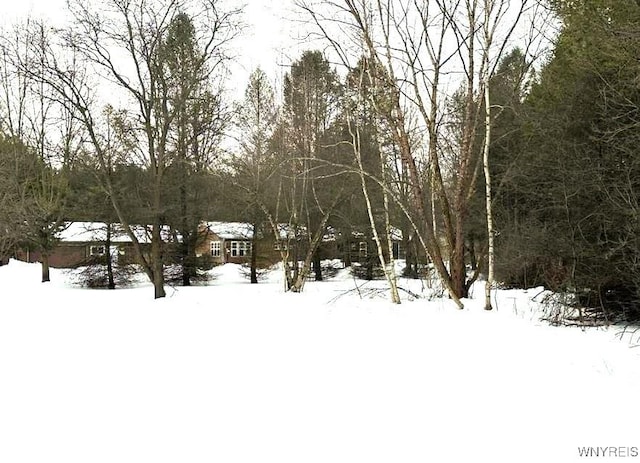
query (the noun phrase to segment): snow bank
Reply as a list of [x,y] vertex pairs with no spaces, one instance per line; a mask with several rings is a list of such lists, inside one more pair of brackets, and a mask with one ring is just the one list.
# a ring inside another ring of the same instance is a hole
[[[499,293],[498,311],[484,312],[481,300],[469,299],[463,312],[446,299],[415,299],[393,307],[379,290],[385,282],[357,282],[342,275],[332,281],[307,283],[303,294],[283,294],[277,271],[259,285],[250,285],[233,264],[216,268],[217,278],[210,287],[170,288],[165,299],[153,301],[151,287],[106,291],[71,289],[64,281],[64,274],[53,268],[51,284],[39,284],[39,265],[14,262],[0,269],[0,288],[4,297],[0,310],[0,462],[167,462],[280,463],[543,462],[581,462],[578,446],[640,446],[637,430],[638,402],[633,400],[640,386],[640,351],[617,339],[617,328],[584,331],[546,326],[531,316],[531,293],[511,291]],[[422,290],[416,281],[401,282],[417,294]]]

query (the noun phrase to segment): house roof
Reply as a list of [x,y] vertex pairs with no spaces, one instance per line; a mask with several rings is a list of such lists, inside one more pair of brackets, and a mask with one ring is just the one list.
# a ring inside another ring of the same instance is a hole
[[[235,222],[210,221],[205,223],[208,229],[222,239],[228,240],[237,239],[250,240],[253,236],[253,227],[251,223]],[[277,224],[279,239],[284,240],[293,239],[296,235],[294,228],[291,224],[284,223]],[[323,242],[334,241],[341,236],[341,232],[332,226],[327,226],[322,239]],[[391,226],[391,238],[398,241],[402,241],[402,231],[398,228]],[[297,226],[297,236],[306,235],[306,226]],[[364,236],[364,233],[352,230],[351,235],[355,238],[360,238]],[[274,233],[269,226],[268,229],[263,231],[266,235],[270,236]]]
[[235,239],[253,239],[253,227],[250,223],[234,222],[225,222],[213,221],[211,222],[206,222],[207,228],[221,238],[226,240]]
[[[253,227],[251,223],[237,222],[230,222],[212,221],[205,223],[208,229],[223,239],[229,240],[232,239],[253,239]],[[295,236],[294,227],[285,223],[279,223],[277,226],[279,237],[282,240],[293,239]],[[263,233],[267,236],[273,236],[273,231],[268,224],[266,229],[258,233]],[[298,235],[302,234],[306,234],[306,227],[302,226],[298,226]]]
[[[391,239],[394,241],[402,241],[402,235],[403,237],[402,230],[396,227],[392,226],[391,225],[390,230]],[[332,229],[329,229],[328,233],[330,234],[324,236],[329,238],[325,240],[333,240],[342,234]],[[366,236],[364,232],[354,230],[350,232],[351,237],[355,239],[361,239]]]
[[[63,230],[57,233],[57,238],[63,242],[86,243],[106,241],[106,224],[102,222],[66,222]],[[249,240],[253,238],[253,227],[251,223],[234,222],[210,221],[204,223],[207,228],[221,238],[227,240]],[[116,243],[130,243],[131,239],[121,224],[112,224],[111,242]],[[131,228],[140,243],[151,243],[151,237],[150,226],[136,225]],[[293,227],[288,224],[282,223],[277,225],[280,240],[292,239],[295,235]],[[323,241],[334,241],[340,236],[340,232],[333,227],[328,226],[323,237]],[[174,237],[170,233],[169,227],[164,226],[162,232],[164,241],[173,241]],[[402,240],[402,231],[392,226],[392,240]],[[361,232],[350,232],[355,239],[364,236]],[[298,227],[298,235],[306,233],[306,227]],[[264,231],[268,235],[272,235],[272,229]],[[180,235],[177,240],[180,241]]]
[[[106,241],[107,235],[107,224],[102,222],[67,222],[62,230],[55,235],[63,242],[81,242],[86,243]],[[113,243],[129,243],[132,241],[122,225],[117,223],[112,225],[110,241]],[[133,225],[131,229],[139,242],[147,244],[151,242],[151,237],[150,228],[142,225]],[[166,242],[170,238],[168,226],[163,227],[163,238]]]

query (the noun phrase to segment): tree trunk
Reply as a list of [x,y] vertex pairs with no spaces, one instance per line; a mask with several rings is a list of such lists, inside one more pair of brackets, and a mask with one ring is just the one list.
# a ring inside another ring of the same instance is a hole
[[365,279],[369,281],[373,280],[373,268],[374,264],[373,259],[368,256],[367,255],[365,262],[366,268]]
[[252,226],[253,231],[252,234],[250,262],[250,278],[251,284],[258,284],[257,269],[257,249],[258,239],[257,241],[258,226],[255,221]]
[[294,242],[294,247],[292,255],[292,268],[289,274],[287,288],[287,290],[293,290],[294,286],[299,279],[300,270],[299,261],[298,263],[299,255],[298,243],[297,240],[295,244]]
[[[494,275],[494,251],[493,206],[491,198],[491,173],[489,169],[489,153],[491,146],[491,97],[489,83],[490,77],[489,70],[486,68],[484,76],[484,108],[485,112],[484,127],[484,145],[482,155],[482,166],[484,171],[485,201],[487,216],[487,262],[488,270],[484,290],[484,306],[485,310],[491,310],[491,289],[493,285]],[[491,44],[493,36],[489,29],[489,13],[491,5],[485,0],[484,10],[485,12],[484,39],[487,44]],[[487,52],[485,52],[484,60],[488,62]]]
[[[328,220],[333,210],[337,204],[342,194],[342,189],[337,195],[332,205],[325,210],[319,225],[315,231],[306,254],[302,267],[297,274],[293,283],[289,289],[293,292],[302,292],[306,278],[309,273],[311,265],[311,261],[315,252],[316,252],[321,240]],[[295,267],[298,268],[297,262]]]
[[485,285],[485,310],[492,310],[491,297],[491,290],[494,283],[494,230],[492,208],[492,196],[491,179],[489,165],[489,159],[491,136],[491,118],[490,91],[489,80],[487,75],[484,86],[485,120],[485,136],[483,154],[483,167],[485,179],[485,194],[487,227],[488,245],[488,273]]
[[313,262],[313,266],[315,277],[315,281],[323,281],[320,254],[318,249],[314,253]]
[[466,298],[468,294],[466,283],[466,269],[465,264],[464,241],[462,227],[461,223],[455,227],[457,228],[456,237],[454,243],[455,247],[453,250],[450,261],[450,268],[451,284],[456,297],[461,298]]
[[[162,270],[162,265],[160,265],[160,269],[156,269],[154,273],[154,298],[156,299],[160,298],[164,298],[166,295],[164,287],[164,278]],[[158,267],[155,264],[154,267]]]
[[[403,227],[402,234],[402,245],[405,251],[405,267],[403,270],[403,276],[413,278],[417,269],[413,265],[413,260],[411,247],[409,237],[410,232],[408,227]],[[397,257],[400,258],[400,255]]]
[[105,247],[106,257],[107,273],[108,281],[108,289],[115,289],[115,284],[113,270],[111,250],[111,238],[112,224],[107,222],[106,233]]
[[181,246],[182,276],[182,286],[191,286],[191,278],[195,273],[195,266],[192,257],[191,247],[192,238],[190,233],[183,236],[183,242]]
[[346,247],[343,252],[344,252],[344,259],[345,267],[349,267],[352,265],[351,254],[351,240],[349,239],[345,239]]
[[[398,290],[396,273],[395,272],[395,262],[393,252],[392,227],[390,221],[389,202],[389,198],[387,190],[383,188],[383,196],[386,242],[388,253],[388,264],[384,258],[384,251],[383,246],[376,230],[374,228],[374,236],[378,250],[379,258],[381,264],[384,270],[385,276],[390,287],[391,297],[392,302],[399,305],[401,302]],[[385,164],[381,158],[381,178],[386,183],[385,179],[386,175],[385,168]],[[383,153],[382,145],[379,141],[381,157]]]
[[151,256],[151,266],[153,270],[154,298],[156,299],[165,297],[166,295],[164,287],[164,281],[162,247],[161,227],[159,222],[156,218],[152,231]]
[[49,256],[48,252],[44,251],[41,253],[41,257],[42,261],[41,264],[42,278],[42,282],[49,282],[50,280],[50,275]]
[[180,201],[180,205],[182,241],[181,249],[182,279],[183,286],[191,286],[191,277],[195,274],[191,257],[190,247],[191,241],[191,234],[188,225],[188,215],[187,192],[186,158],[185,149],[182,142],[182,134],[180,137],[180,146],[179,150],[180,156],[180,184],[179,189]]

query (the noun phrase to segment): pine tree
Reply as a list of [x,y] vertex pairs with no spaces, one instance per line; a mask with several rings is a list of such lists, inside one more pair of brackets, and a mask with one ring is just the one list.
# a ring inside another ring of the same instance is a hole
[[260,253],[258,235],[263,232],[262,223],[264,218],[265,196],[268,186],[272,182],[276,167],[273,162],[274,154],[270,149],[269,141],[273,135],[278,121],[278,110],[275,103],[274,91],[268,80],[267,76],[259,67],[251,73],[243,101],[239,104],[236,113],[236,122],[241,151],[234,161],[235,181],[241,192],[239,196],[246,203],[246,214],[252,228],[252,240],[250,274],[251,283],[258,283],[258,257]]

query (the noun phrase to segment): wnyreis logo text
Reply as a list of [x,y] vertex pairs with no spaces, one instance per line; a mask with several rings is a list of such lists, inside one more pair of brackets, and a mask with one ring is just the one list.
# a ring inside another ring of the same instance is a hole
[[613,458],[617,457],[620,458],[634,458],[639,456],[640,454],[639,448],[635,446],[631,447],[625,446],[593,447],[587,446],[589,447],[578,447],[578,453],[580,457],[591,457],[598,458],[596,457]]

